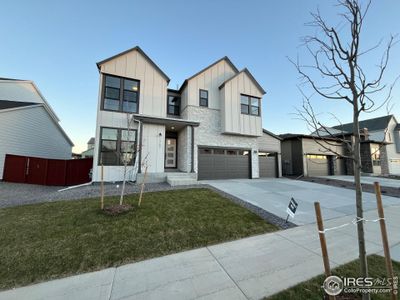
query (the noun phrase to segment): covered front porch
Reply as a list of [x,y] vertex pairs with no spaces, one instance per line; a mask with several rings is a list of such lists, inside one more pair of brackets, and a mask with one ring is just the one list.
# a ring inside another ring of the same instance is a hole
[[138,161],[141,162],[138,167],[138,172],[137,181],[142,183],[146,172],[146,182],[162,182],[169,181],[169,178],[174,178],[196,180],[197,176],[194,172],[194,128],[200,125],[198,122],[184,120],[172,118],[162,118],[139,115],[134,118],[140,122],[139,136],[138,138],[139,146]]

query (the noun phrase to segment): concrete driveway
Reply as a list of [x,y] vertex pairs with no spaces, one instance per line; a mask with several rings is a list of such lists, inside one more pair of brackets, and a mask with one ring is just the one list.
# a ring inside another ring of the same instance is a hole
[[[291,222],[300,225],[315,223],[315,219],[314,202],[319,200],[324,220],[333,219],[349,215],[355,215],[355,191],[348,189],[313,183],[282,178],[276,178],[272,179],[240,179],[203,181],[216,188],[257,206],[282,218],[287,218],[286,209],[292,196],[297,201],[299,205],[294,219],[290,219]],[[374,194],[365,192],[363,202],[365,211],[376,209],[376,199]],[[396,198],[387,196],[383,196],[383,202],[385,206],[400,205],[400,198]]]
[[[374,182],[379,182],[381,186],[389,187],[400,188],[400,180],[396,179],[378,177],[370,176],[362,176],[360,181],[364,184],[374,184]],[[353,176],[345,175],[338,175],[336,176],[320,176],[318,177],[345,181],[352,182],[354,182],[354,178]]]

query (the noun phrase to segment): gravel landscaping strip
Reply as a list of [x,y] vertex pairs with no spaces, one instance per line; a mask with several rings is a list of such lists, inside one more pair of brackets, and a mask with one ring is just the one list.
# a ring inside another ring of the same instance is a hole
[[297,225],[289,221],[287,223],[286,220],[279,217],[259,207],[247,202],[242,200],[239,198],[218,189],[209,185],[203,185],[201,186],[206,187],[218,193],[222,196],[229,199],[235,203],[251,211],[269,223],[274,225],[281,229],[287,229],[295,227],[297,227]]
[[[64,187],[47,186],[1,182],[0,183],[0,208],[47,202],[52,202],[66,200],[74,200],[99,197],[100,193],[100,185],[94,184],[78,187],[64,191],[57,192]],[[155,192],[181,189],[200,188],[207,188],[216,192],[222,196],[247,209],[258,215],[269,223],[274,225],[282,229],[292,228],[298,226],[290,222],[285,222],[285,220],[265,210],[211,186],[206,184],[201,184],[181,186],[172,187],[167,183],[149,183],[145,185],[144,192]],[[104,184],[104,190],[105,196],[116,196],[120,195],[121,184]],[[130,183],[126,185],[126,195],[139,193],[141,185]]]

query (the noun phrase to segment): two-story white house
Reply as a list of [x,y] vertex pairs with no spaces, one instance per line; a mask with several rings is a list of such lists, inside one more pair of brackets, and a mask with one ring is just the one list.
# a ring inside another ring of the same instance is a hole
[[[97,63],[100,75],[99,95],[94,156],[93,181],[100,181],[100,165],[103,164],[104,181],[120,181],[123,177],[122,157],[126,155],[128,149],[138,149],[131,157],[137,156],[138,182],[143,178],[144,168],[147,167],[147,182],[167,181],[171,183],[178,172],[189,180],[240,178],[258,178],[262,176],[280,177],[280,138],[262,128],[261,104],[265,91],[247,69],[239,71],[228,57],[223,57],[184,81],[179,90],[168,89],[169,78],[138,46]],[[133,114],[134,118],[133,130],[127,130],[127,114]]]

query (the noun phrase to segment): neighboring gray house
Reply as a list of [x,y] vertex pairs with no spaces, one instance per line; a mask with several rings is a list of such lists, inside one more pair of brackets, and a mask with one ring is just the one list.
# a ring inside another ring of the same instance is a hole
[[[344,155],[344,149],[343,144],[335,139],[325,138],[323,139],[309,135],[299,134],[284,134],[279,136],[282,138],[282,171],[284,176],[316,176],[339,175],[343,175],[347,174],[347,160],[342,158],[338,154]],[[332,151],[327,151],[328,146]]]
[[3,171],[5,159],[5,155],[9,154],[58,159],[70,159],[72,154],[72,148],[73,144],[61,127],[57,116],[33,82],[28,80],[20,80],[0,78],[0,181],[3,177]]
[[[166,181],[175,184],[177,178],[182,182],[189,183],[198,179],[255,178],[262,176],[279,176],[280,139],[263,131],[261,106],[264,90],[247,69],[240,70],[226,57],[222,58],[185,80],[179,90],[168,89],[169,78],[138,46],[97,63],[100,74],[99,95],[94,156],[93,181],[100,181],[100,164],[104,164],[104,177],[106,181],[120,181],[123,177],[123,167],[121,161],[124,150],[129,148],[138,149],[128,157],[138,156],[137,166],[139,182],[143,177],[143,172],[147,164],[148,181]],[[127,123],[127,114],[134,114],[135,120],[132,137],[128,142]]]
[[[400,125],[393,114],[385,116],[359,121],[359,126],[364,136],[361,147],[362,162],[363,170],[365,173],[400,175]],[[353,123],[341,124],[333,127],[334,129],[350,135],[353,129]]]
[[[362,171],[365,173],[388,175],[400,175],[400,126],[393,114],[366,120],[359,121],[361,140],[361,145],[360,149],[362,162]],[[353,122],[345,124],[334,126],[325,130],[320,129],[319,134],[321,136],[327,136],[326,130],[332,135],[344,137],[346,139],[350,139],[353,131]],[[353,172],[351,171],[349,166],[349,173]]]
[[83,158],[87,158],[95,156],[94,155],[95,138],[93,136],[92,139],[91,137],[87,143],[87,149],[81,153],[81,157]]

